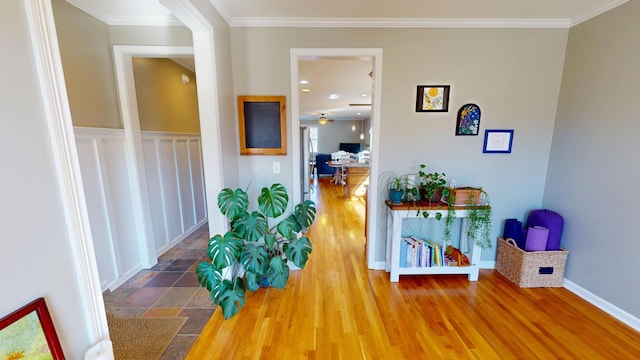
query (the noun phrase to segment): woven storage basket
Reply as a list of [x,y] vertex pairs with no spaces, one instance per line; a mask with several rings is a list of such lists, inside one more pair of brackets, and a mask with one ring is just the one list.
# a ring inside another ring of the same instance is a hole
[[522,288],[541,287],[563,287],[563,280],[566,261],[569,251],[565,249],[561,249],[556,251],[544,251],[528,252],[523,250],[518,247],[513,239],[508,239],[498,238],[498,244],[496,265],[495,267],[497,271]]

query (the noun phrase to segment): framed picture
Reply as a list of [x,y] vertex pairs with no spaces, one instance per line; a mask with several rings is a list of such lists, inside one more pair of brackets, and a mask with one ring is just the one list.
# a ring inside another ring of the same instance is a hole
[[448,108],[450,85],[417,85],[416,112],[447,112]]
[[42,359],[65,360],[60,344],[44,298],[38,298],[25,306],[0,319],[0,359]]
[[479,131],[480,120],[481,112],[479,107],[475,104],[464,104],[459,110],[457,116],[456,130],[455,135],[478,135]]
[[485,130],[485,135],[483,153],[511,153],[514,133],[514,130]]
[[238,109],[240,137],[240,155],[287,155],[286,142],[286,96],[238,96]]

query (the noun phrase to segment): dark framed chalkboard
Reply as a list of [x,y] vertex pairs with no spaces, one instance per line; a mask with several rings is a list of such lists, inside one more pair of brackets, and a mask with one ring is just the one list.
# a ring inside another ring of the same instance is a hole
[[286,142],[286,96],[238,96],[238,109],[240,136],[240,155],[287,155]]

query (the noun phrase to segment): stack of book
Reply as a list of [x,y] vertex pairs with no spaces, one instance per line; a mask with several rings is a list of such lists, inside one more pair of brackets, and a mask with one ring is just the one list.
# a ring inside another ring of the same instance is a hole
[[412,236],[403,238],[400,245],[400,267],[423,267],[446,266],[450,266],[449,261],[442,246],[431,240],[425,240]]

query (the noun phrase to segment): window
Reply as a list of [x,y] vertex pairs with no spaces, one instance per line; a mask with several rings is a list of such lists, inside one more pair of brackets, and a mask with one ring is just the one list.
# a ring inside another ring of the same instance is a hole
[[317,154],[318,150],[318,127],[312,126],[310,128],[309,126],[310,153],[313,154]]

